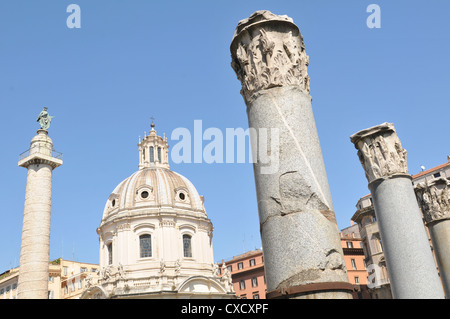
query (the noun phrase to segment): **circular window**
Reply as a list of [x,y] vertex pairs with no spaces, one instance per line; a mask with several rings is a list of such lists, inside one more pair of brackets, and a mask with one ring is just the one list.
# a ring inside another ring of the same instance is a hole
[[145,199],[148,198],[149,194],[148,191],[144,191],[142,192],[141,193],[141,198]]
[[113,199],[111,204],[112,206],[113,207],[114,207],[116,203],[115,199]]
[[183,193],[179,193],[179,197],[181,200],[185,200],[185,194]]

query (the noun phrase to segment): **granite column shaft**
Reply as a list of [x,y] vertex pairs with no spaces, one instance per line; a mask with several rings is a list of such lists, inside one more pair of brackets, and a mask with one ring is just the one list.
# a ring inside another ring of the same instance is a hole
[[358,156],[365,171],[368,182],[368,186],[371,192],[386,261],[393,297],[397,299],[440,299],[444,297],[443,291],[419,208],[417,202],[412,183],[412,178],[408,173],[406,154],[398,138],[393,124],[385,123],[380,125],[360,131],[351,136],[351,140],[358,150]]
[[429,231],[441,279],[447,300],[450,298],[450,183],[445,177],[443,177],[417,184],[415,189],[419,204]]
[[309,77],[307,73],[308,58],[306,54],[302,37],[298,28],[289,17],[275,15],[267,11],[258,11],[238,24],[231,46],[232,66],[242,84],[241,93],[246,103],[249,126],[251,131],[255,181],[267,284],[268,298],[351,298],[351,286],[348,281],[344,259],[321,149],[314,118],[309,90]]

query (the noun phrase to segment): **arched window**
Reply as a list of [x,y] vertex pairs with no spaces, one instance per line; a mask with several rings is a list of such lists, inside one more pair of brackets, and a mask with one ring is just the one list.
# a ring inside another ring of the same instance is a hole
[[113,261],[112,248],[112,243],[110,243],[107,245],[108,259],[108,265],[111,265]]
[[149,151],[150,162],[153,163],[154,161],[154,147],[152,146],[150,146]]
[[184,257],[192,257],[192,251],[191,240],[191,236],[186,234],[184,235],[183,236],[183,247]]
[[141,258],[150,257],[152,256],[151,241],[151,235],[147,234],[146,234],[139,236],[140,248],[140,256]]
[[161,162],[161,147],[158,147],[157,152],[158,160],[160,164]]

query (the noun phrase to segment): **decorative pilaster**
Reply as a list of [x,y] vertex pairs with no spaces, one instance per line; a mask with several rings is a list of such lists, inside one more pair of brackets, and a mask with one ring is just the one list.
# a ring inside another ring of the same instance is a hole
[[408,173],[406,154],[398,138],[393,123],[384,123],[356,133],[349,138],[358,150],[358,156],[365,172],[372,198],[383,246],[393,296],[397,299],[438,299],[445,298],[438,275],[413,188],[412,178]]

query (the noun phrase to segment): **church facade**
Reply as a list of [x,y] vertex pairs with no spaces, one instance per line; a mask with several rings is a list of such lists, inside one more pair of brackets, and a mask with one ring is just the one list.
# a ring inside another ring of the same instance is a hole
[[101,222],[97,230],[100,244],[100,262],[99,278],[87,279],[87,288],[81,298],[86,299],[109,298],[236,298],[230,276],[219,276],[218,265],[214,263],[212,242],[213,226],[206,213],[203,203],[204,199],[200,196],[192,183],[185,177],[171,170],[169,166],[167,139],[157,135],[153,122],[151,130],[143,139],[139,139],[139,170],[121,182],[113,191],[106,202]]

